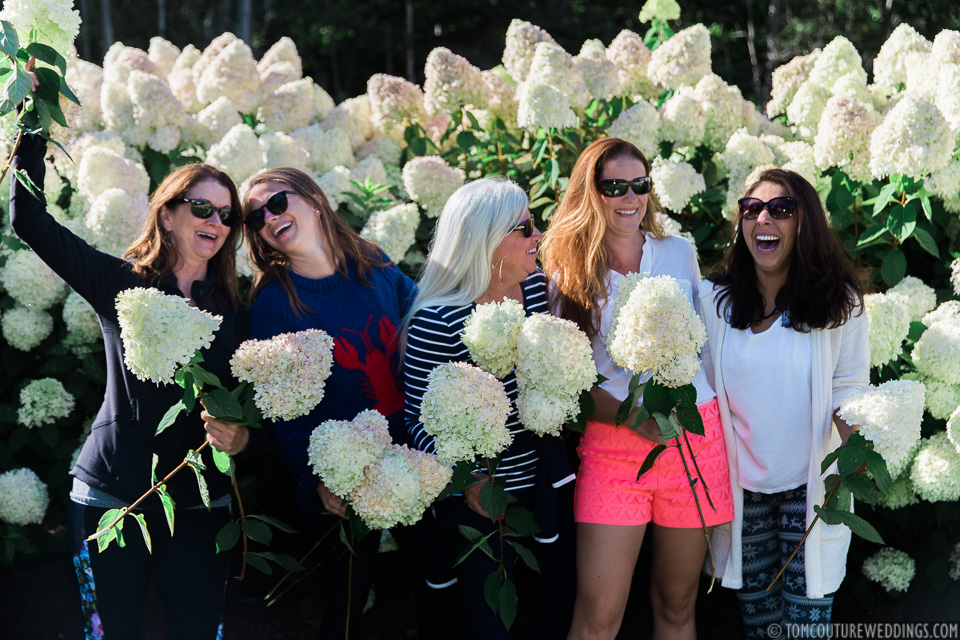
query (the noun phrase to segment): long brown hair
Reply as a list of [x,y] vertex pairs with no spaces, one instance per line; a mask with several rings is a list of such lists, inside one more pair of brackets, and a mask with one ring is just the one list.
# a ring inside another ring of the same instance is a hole
[[[605,164],[617,158],[632,157],[640,161],[649,175],[650,164],[640,150],[629,142],[616,138],[605,138],[594,142],[581,153],[572,171],[567,189],[559,206],[551,218],[541,246],[541,255],[544,271],[555,287],[556,294],[555,305],[561,316],[574,322],[591,338],[600,330],[600,309],[609,296],[606,286],[609,257],[603,242],[607,222],[603,212],[603,197],[599,190],[599,183]],[[658,218],[661,208],[652,190],[648,196],[646,210],[641,222],[641,229],[661,238],[664,234]]]
[[[125,252],[122,257],[130,262],[132,270],[137,276],[149,283],[154,284],[173,272],[179,259],[179,255],[162,223],[163,213],[173,201],[185,197],[192,187],[206,180],[216,181],[230,192],[231,205],[236,211],[240,211],[241,205],[237,189],[231,178],[225,173],[214,167],[204,164],[191,164],[179,168],[170,173],[156,189],[149,201],[147,219],[139,236]],[[226,240],[222,248],[208,261],[208,273],[212,273],[213,281],[207,299],[215,309],[231,308],[235,311],[239,308],[238,283],[236,268],[236,252],[242,239],[242,226],[238,221],[229,230]]]
[[[389,264],[376,244],[360,237],[332,208],[326,195],[311,177],[298,169],[287,167],[281,167],[263,171],[252,177],[246,185],[246,194],[256,184],[271,183],[283,185],[304,199],[319,212],[320,225],[338,273],[346,277],[350,276],[347,258],[356,263],[357,277],[362,284],[367,284],[371,269]],[[266,243],[259,233],[247,233],[247,241],[250,254],[259,272],[250,295],[250,303],[254,300],[263,288],[270,282],[277,282],[285,292],[296,315],[312,311],[300,300],[289,274],[289,256]],[[244,197],[244,219],[251,211],[249,199]]]
[[[800,332],[841,326],[854,314],[859,315],[863,305],[863,288],[859,277],[836,235],[828,225],[820,198],[813,186],[796,172],[780,169],[769,169],[762,172],[746,192],[747,197],[763,183],[776,185],[796,202],[797,234],[786,282],[777,294],[775,300],[776,311],[787,312],[787,325]],[[734,240],[720,269],[707,278],[722,289],[717,297],[717,312],[735,329],[745,329],[765,318],[764,300],[757,287],[755,263],[738,224],[735,230]]]

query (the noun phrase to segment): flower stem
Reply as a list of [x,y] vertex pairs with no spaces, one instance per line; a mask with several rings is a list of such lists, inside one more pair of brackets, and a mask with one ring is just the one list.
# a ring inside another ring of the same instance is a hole
[[[683,452],[682,444],[678,437],[676,446],[683,464],[685,471],[697,508],[702,530],[707,545],[707,549],[710,561],[711,575],[710,585],[707,592],[711,592],[716,579],[716,569],[713,551],[699,498],[696,491],[695,482],[690,473],[690,470]],[[693,455],[691,449],[691,457]]]
[[[775,585],[786,569],[789,564],[794,558],[804,544],[812,529],[819,519],[819,514],[817,514],[808,527],[798,544],[779,571],[766,588],[767,592]],[[841,480],[838,480],[827,496],[824,502],[824,506],[828,504],[841,483]]]
[[24,130],[20,129],[10,154],[0,171],[0,183],[2,183],[9,169],[12,165],[12,160],[18,149],[21,140],[24,134]]
[[[232,486],[237,499],[238,507],[240,515],[240,521],[241,523],[245,522],[245,512],[236,479],[235,470],[231,475]],[[248,537],[241,527],[241,532],[243,543],[243,556],[239,578],[241,582],[244,578],[247,565],[246,556],[248,549]]]
[[[302,566],[313,553],[322,543],[340,524],[339,520],[332,525],[297,562]],[[264,598],[265,600],[269,600],[277,590],[295,571],[288,571],[284,577],[278,582]]]

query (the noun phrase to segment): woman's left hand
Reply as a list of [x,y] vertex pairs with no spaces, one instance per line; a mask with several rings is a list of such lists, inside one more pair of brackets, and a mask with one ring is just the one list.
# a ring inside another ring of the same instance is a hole
[[218,449],[231,455],[242,452],[246,447],[249,441],[249,431],[247,427],[218,421],[204,409],[200,414],[204,422],[204,427],[207,433],[207,440]]

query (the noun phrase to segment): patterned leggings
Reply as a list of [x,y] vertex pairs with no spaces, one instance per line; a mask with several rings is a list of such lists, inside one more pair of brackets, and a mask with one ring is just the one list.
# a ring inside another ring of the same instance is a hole
[[762,494],[744,490],[742,542],[743,556],[743,588],[736,592],[739,601],[747,639],[769,639],[768,628],[771,624],[816,624],[830,621],[833,599],[833,593],[821,599],[806,598],[804,548],[800,549],[776,585],[767,592],[766,587],[795,548],[805,532],[806,486],[774,494]]

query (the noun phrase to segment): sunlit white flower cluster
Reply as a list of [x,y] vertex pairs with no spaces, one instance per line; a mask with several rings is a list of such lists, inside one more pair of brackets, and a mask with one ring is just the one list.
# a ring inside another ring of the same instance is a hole
[[810,72],[816,59],[821,53],[819,48],[809,54],[802,56],[798,56],[773,71],[772,78],[771,98],[766,107],[767,114],[772,117],[784,114],[799,88],[809,77]]
[[660,136],[663,140],[672,142],[679,146],[697,146],[704,139],[705,115],[700,103],[693,95],[693,90],[688,87],[682,87],[674,95],[663,104],[660,110]]
[[93,199],[84,218],[84,224],[90,233],[89,238],[98,249],[113,255],[122,255],[139,234],[147,217],[148,201],[144,192],[132,191],[114,187],[104,190]]
[[44,310],[63,299],[67,289],[65,284],[32,250],[18,250],[9,257],[6,263],[0,270],[0,284],[12,298],[22,305],[39,310]]
[[21,351],[29,351],[35,348],[53,331],[53,318],[47,312],[18,305],[4,312],[0,321],[3,336],[9,345]]
[[955,501],[960,500],[960,454],[945,431],[936,433],[928,438],[924,438],[911,468],[910,477],[917,495],[928,502]]
[[426,122],[426,115],[423,91],[416,85],[405,79],[385,74],[375,74],[368,80],[367,88],[373,119],[380,133],[391,134],[397,127],[401,136],[406,125]]
[[899,509],[919,503],[919,499],[914,490],[909,475],[903,475],[892,483],[889,489],[886,493],[882,494],[879,503],[884,507],[895,510]]
[[213,340],[213,333],[219,328],[222,318],[190,306],[184,297],[165,294],[156,289],[137,287],[120,292],[116,299],[116,307],[124,350],[124,361],[127,367],[138,379],[167,384],[172,383],[177,368],[190,362],[196,351],[209,347]]
[[310,413],[323,398],[325,381],[330,375],[333,359],[333,340],[329,335],[319,329],[309,329],[304,331],[280,334],[266,340],[247,340],[240,345],[230,361],[232,374],[239,380],[252,383],[255,390],[254,401],[266,418],[288,420]]
[[50,377],[31,381],[20,391],[20,405],[18,415],[19,422],[27,427],[32,428],[50,424],[61,418],[68,416],[73,409],[75,403],[73,395],[66,390],[60,381]]
[[239,123],[229,130],[220,141],[210,146],[207,152],[205,162],[227,173],[237,182],[242,182],[260,170],[263,166],[260,145],[256,136],[251,128],[245,124]]
[[583,77],[589,94],[596,98],[608,100],[622,93],[617,66],[608,58],[606,49],[601,40],[585,40],[580,52],[574,60]]
[[874,178],[881,179],[893,174],[899,174],[915,178],[921,178],[946,166],[953,153],[954,137],[947,123],[935,105],[927,100],[907,93],[886,114],[883,120],[872,133],[870,148],[870,169]]
[[623,94],[633,96],[647,96],[653,93],[653,85],[647,74],[651,53],[639,35],[629,30],[622,30],[606,49],[606,57],[616,65],[619,80]]
[[21,468],[4,472],[0,477],[0,520],[10,524],[18,525],[41,524],[49,502],[49,494],[47,486],[31,469]]
[[438,156],[423,156],[412,159],[404,165],[402,175],[405,188],[412,199],[423,206],[428,216],[433,217],[439,216],[447,199],[465,182],[465,175],[461,169],[451,167]]
[[503,378],[515,368],[517,357],[517,344],[525,319],[525,312],[520,302],[506,298],[501,302],[494,302],[478,305],[465,322],[461,338],[464,344],[468,349],[473,360],[480,368],[498,378]]
[[683,85],[695,85],[703,77],[711,72],[711,46],[709,32],[703,24],[696,24],[677,33],[652,52],[647,74],[654,83],[669,89],[676,89]]
[[3,9],[0,13],[0,20],[10,21],[17,30],[21,44],[31,42],[30,34],[35,33],[35,41],[47,44],[62,54],[66,54],[78,34],[81,21],[80,13],[73,8],[73,0],[5,0]]
[[315,474],[321,478],[328,490],[341,497],[345,497],[355,490],[363,480],[363,470],[377,461],[391,444],[387,420],[377,411],[365,410],[351,420],[327,420],[314,429],[309,439],[308,458]]
[[900,295],[910,314],[910,321],[919,321],[929,312],[937,306],[935,290],[916,277],[912,276],[907,276],[887,292]]
[[427,58],[425,68],[425,106],[428,113],[444,112],[448,113],[457,112],[463,107],[470,105],[476,108],[483,108],[487,102],[487,90],[480,69],[471,64],[467,59],[454,53],[445,47],[439,47],[432,50]]
[[875,367],[883,365],[898,358],[903,348],[903,342],[906,338],[909,330],[910,320],[909,311],[898,297],[880,293],[864,295],[864,303],[868,320],[871,355],[871,366]]
[[525,128],[552,128],[559,129],[577,127],[579,123],[579,117],[570,104],[567,95],[560,89],[551,85],[543,83],[538,83],[527,88],[520,101],[517,114],[517,121],[519,126]]
[[862,567],[863,574],[869,579],[880,584],[888,592],[906,592],[916,572],[915,562],[908,554],[890,547],[885,547],[865,560]]
[[659,140],[660,119],[657,110],[647,102],[641,101],[622,112],[608,129],[608,135],[628,141],[637,146],[646,157],[653,157],[657,155]]
[[360,233],[361,237],[368,239],[378,244],[390,258],[396,262],[402,261],[408,249],[414,244],[416,232],[420,220],[419,209],[415,203],[404,203],[373,213]]
[[70,292],[65,300],[62,311],[62,316],[69,334],[84,342],[94,342],[102,335],[97,317],[91,306],[76,292]]
[[885,460],[895,464],[907,458],[920,436],[920,428],[923,416],[925,387],[922,383],[908,380],[891,380],[876,387],[872,386],[863,391],[847,396],[838,408],[838,415],[852,425],[860,425],[859,433],[873,444],[874,448]]
[[556,44],[555,40],[544,30],[528,22],[514,18],[507,29],[505,47],[502,58],[504,66],[515,82],[520,82],[524,80],[529,72],[538,44],[542,42]]
[[954,446],[960,455],[960,408],[958,408],[948,417],[946,428],[946,432],[948,439]]
[[650,174],[655,185],[654,189],[661,204],[668,209],[675,212],[680,212],[685,209],[695,195],[704,191],[706,187],[703,177],[689,163],[666,160],[658,156],[653,161]]
[[914,347],[912,354],[912,358],[917,371],[925,376],[936,378],[953,385],[960,385],[960,320],[954,319],[945,319],[933,323],[923,334]]
[[877,123],[866,107],[855,99],[843,96],[834,96],[829,99],[822,113],[817,132],[814,138],[815,157],[817,166],[822,169],[836,167],[841,169],[851,177],[862,182],[870,180],[869,158],[871,134]]

